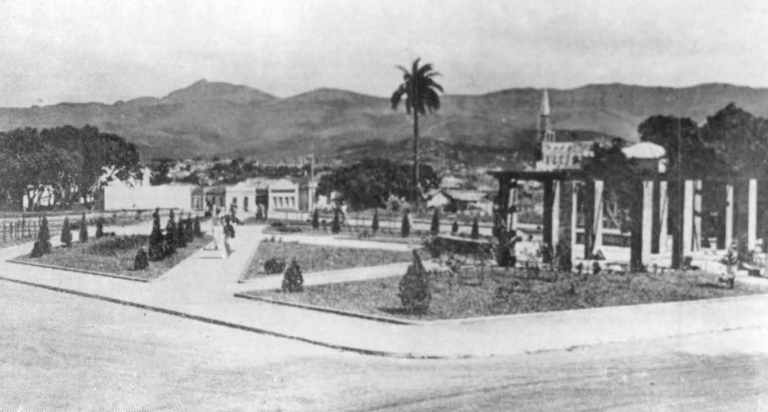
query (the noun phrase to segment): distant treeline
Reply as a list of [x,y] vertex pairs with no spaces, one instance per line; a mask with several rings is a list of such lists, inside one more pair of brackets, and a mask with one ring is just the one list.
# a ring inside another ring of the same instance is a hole
[[114,177],[125,178],[138,168],[139,156],[135,146],[117,135],[101,132],[96,128],[87,125],[81,128],[66,126],[40,130],[32,128],[17,129],[9,132],[0,132],[0,192],[2,204],[10,202],[17,208],[22,207],[24,197],[28,200],[28,209],[37,207],[43,192],[52,193],[54,202],[58,205],[65,207],[80,200],[88,204],[106,168],[114,171]]

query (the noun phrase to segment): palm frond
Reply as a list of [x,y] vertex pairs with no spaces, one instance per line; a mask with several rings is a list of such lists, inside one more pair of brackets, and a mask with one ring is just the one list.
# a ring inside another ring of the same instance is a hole
[[435,89],[427,88],[424,94],[424,106],[428,109],[430,113],[432,113],[440,108],[440,98]]
[[415,68],[414,71],[415,75],[422,77],[425,77],[426,74],[433,71],[433,67],[432,64],[428,63],[417,70],[416,72]]
[[418,72],[418,65],[420,61],[420,58],[418,58],[413,62],[411,74],[414,76],[416,76]]
[[405,84],[401,84],[395,91],[392,95],[390,99],[391,104],[393,110],[396,110],[402,98],[402,97],[406,92]]
[[432,79],[433,78],[426,78],[424,81],[426,87],[429,88],[433,88],[439,90],[440,92],[444,92],[443,87]]

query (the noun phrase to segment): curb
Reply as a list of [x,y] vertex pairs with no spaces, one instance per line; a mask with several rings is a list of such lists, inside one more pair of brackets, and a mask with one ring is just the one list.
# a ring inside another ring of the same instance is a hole
[[319,341],[292,335],[285,334],[215,319],[203,316],[190,314],[174,310],[99,295],[15,279],[0,276],[0,280],[44,289],[108,302],[156,312],[211,324],[269,336],[288,339],[336,350],[364,355],[394,358],[405,359],[435,360],[448,359],[467,359],[475,356],[465,355],[449,355],[449,356],[391,352],[358,348]]
[[[93,271],[82,269],[77,269],[54,265],[24,261],[20,261],[15,258],[5,261],[11,263],[30,266],[40,267],[59,270],[93,275],[137,282],[144,283],[150,283],[153,281],[160,279],[160,277],[153,279],[149,279],[135,278],[113,274],[103,272]],[[1,278],[7,280],[7,278]]]
[[424,322],[410,321],[382,316],[371,315],[358,312],[335,309],[319,306],[283,301],[255,296],[244,293],[235,293],[234,297],[251,300],[303,309],[311,310],[339,315],[391,324],[411,326],[416,326],[424,324]]

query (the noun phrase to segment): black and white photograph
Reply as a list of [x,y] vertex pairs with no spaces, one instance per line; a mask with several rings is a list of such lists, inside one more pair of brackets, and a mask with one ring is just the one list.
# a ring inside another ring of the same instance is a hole
[[768,3],[763,0],[389,0],[0,0],[0,412],[91,411],[305,411],[310,412],[681,411],[768,411]]

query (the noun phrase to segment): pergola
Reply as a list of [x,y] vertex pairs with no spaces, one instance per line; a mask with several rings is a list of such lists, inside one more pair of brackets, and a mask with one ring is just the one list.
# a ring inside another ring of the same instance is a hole
[[[754,178],[710,177],[703,179],[676,176],[645,169],[635,181],[626,183],[633,185],[641,202],[633,204],[629,212],[633,224],[630,230],[630,266],[636,269],[652,263],[664,267],[678,267],[683,257],[693,254],[702,248],[702,219],[704,206],[722,216],[724,223],[717,234],[717,246],[721,249],[726,248],[738,237],[746,235],[747,249],[754,250],[757,242],[758,214],[758,180]],[[518,181],[539,181],[544,189],[543,243],[555,250],[560,242],[566,242],[571,246],[567,250],[577,250],[577,224],[579,199],[585,205],[583,242],[584,248],[583,259],[590,259],[593,253],[603,247],[603,203],[604,181],[582,170],[516,171],[507,170],[488,173],[498,179],[499,185],[496,208],[508,231],[518,229],[517,214]],[[680,198],[678,215],[672,218],[678,223],[672,228],[668,227],[670,197]],[[717,195],[718,199],[709,199],[706,205],[702,204],[705,185]],[[668,234],[671,230],[674,241],[668,246]],[[677,196],[673,196],[672,190],[678,191]],[[578,259],[572,255],[571,261]]]

